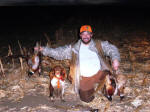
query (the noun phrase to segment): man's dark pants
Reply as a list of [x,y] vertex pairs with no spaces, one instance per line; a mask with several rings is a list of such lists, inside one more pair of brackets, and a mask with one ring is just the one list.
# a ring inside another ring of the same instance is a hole
[[98,71],[98,73],[91,77],[85,77],[81,76],[80,85],[79,93],[80,97],[81,100],[85,102],[91,102],[94,98],[94,93],[93,95],[94,91],[94,86],[96,83],[100,83],[101,81],[105,79],[105,77],[107,74],[106,73],[102,71]]

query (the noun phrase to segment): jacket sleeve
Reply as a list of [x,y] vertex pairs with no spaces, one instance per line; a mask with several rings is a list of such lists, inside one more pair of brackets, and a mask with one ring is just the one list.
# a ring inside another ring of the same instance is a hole
[[44,48],[42,52],[42,53],[44,56],[48,56],[53,58],[57,60],[71,59],[72,55],[72,50],[71,45],[66,45],[64,46],[63,46],[56,48],[42,47]]
[[110,43],[107,41],[102,41],[101,43],[104,54],[105,55],[110,57],[113,62],[114,59],[118,59],[116,60],[120,61],[120,54],[118,48],[114,45]]

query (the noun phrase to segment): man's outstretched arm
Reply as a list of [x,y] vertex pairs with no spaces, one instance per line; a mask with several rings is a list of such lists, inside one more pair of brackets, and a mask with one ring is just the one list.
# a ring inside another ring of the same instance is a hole
[[110,43],[107,41],[103,41],[102,43],[101,41],[102,48],[104,52],[105,55],[110,57],[112,61],[112,66],[114,70],[118,70],[118,68],[120,64],[119,61],[120,63],[120,54],[118,48],[114,45]]
[[[41,53],[45,56],[48,56],[53,58],[57,60],[71,59],[72,56],[71,45],[64,45],[66,46],[62,46],[57,48],[41,47],[40,48]],[[34,49],[36,50],[38,48],[35,47]]]

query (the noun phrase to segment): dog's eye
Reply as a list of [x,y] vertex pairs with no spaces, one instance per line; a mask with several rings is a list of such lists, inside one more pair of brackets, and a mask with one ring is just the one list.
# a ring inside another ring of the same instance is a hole
[[59,74],[60,74],[60,71],[57,71],[54,73]]

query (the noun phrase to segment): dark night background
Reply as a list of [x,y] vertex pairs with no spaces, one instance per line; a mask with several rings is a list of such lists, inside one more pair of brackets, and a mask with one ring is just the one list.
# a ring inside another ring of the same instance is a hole
[[[79,29],[81,25],[86,24],[91,24],[94,28],[93,30],[96,32],[104,30],[107,26],[108,32],[111,25],[117,25],[125,27],[131,26],[135,26],[137,28],[148,31],[149,30],[150,22],[149,23],[150,17],[149,9],[150,2],[146,1],[147,0],[142,1],[138,1],[132,0],[133,1],[123,0],[105,0],[107,1],[101,0],[96,0],[92,1],[88,0],[62,0],[64,1],[58,0],[49,0],[45,1],[35,0],[26,0],[22,1],[18,0],[0,0],[0,39],[1,43],[0,46],[6,45],[10,44],[15,46],[17,41],[20,40],[22,44],[29,45],[35,45],[35,41],[41,40],[45,39],[43,35],[45,31],[51,38],[51,40],[55,39],[54,34],[60,27],[65,29],[69,31],[70,30],[75,31],[72,29]],[[131,31],[134,29],[128,29]],[[99,26],[96,24],[100,24]]]

